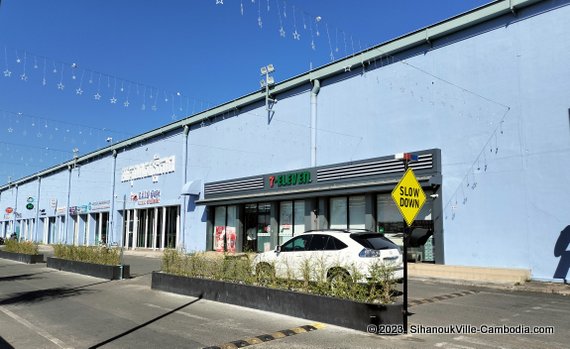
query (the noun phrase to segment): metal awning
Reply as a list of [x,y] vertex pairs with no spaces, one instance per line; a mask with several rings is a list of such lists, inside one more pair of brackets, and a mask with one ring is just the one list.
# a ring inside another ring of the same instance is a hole
[[202,181],[200,180],[194,180],[188,182],[184,184],[181,191],[181,195],[194,195],[199,196],[202,190]]
[[[278,193],[258,193],[235,195],[230,195],[200,200],[196,201],[196,205],[225,205],[255,202],[260,200],[269,201],[316,197],[325,195],[326,196],[342,195],[359,194],[369,192],[387,192],[391,191],[399,180],[399,179],[369,181],[356,183],[333,184],[316,188],[297,189]],[[424,186],[437,186],[441,184],[441,175],[431,176],[418,176],[418,181]]]

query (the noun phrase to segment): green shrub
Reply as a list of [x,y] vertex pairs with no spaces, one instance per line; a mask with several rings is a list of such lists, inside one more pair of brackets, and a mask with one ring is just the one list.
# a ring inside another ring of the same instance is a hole
[[7,252],[22,253],[22,254],[35,255],[39,254],[38,244],[30,241],[24,241],[10,240],[6,240],[4,245],[6,245],[4,250]]
[[77,246],[71,245],[57,244],[53,246],[54,248],[54,257],[62,259],[98,264],[109,265],[120,265],[120,252],[118,248],[110,248],[103,246]]
[[356,266],[339,264],[340,277],[327,269],[327,263],[323,260],[304,260],[298,273],[302,280],[296,280],[293,273],[295,272],[288,264],[284,265],[286,277],[281,279],[275,277],[275,265],[265,263],[258,265],[258,270],[252,270],[252,259],[250,254],[225,254],[213,252],[204,252],[187,254],[181,251],[169,249],[163,252],[162,271],[169,274],[210,279],[251,285],[255,285],[347,299],[362,302],[388,304],[394,302],[395,294],[395,282],[392,278],[393,269],[380,264],[371,267],[371,277],[366,283],[356,282],[365,279],[363,275]]

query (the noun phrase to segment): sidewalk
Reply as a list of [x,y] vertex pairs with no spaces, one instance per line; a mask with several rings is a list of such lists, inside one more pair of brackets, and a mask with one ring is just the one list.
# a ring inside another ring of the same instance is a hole
[[[433,282],[448,284],[454,284],[514,291],[527,292],[556,294],[570,296],[570,284],[530,280],[530,271],[524,269],[490,268],[458,266],[430,264],[424,263],[408,263],[409,277],[416,280],[425,280]],[[128,256],[134,256],[158,259],[162,258],[162,251],[158,250],[149,250],[145,249],[129,250],[124,249],[124,254]],[[48,245],[39,245],[40,253],[44,253],[47,256],[53,256],[53,247]],[[219,252],[205,252],[216,256]]]

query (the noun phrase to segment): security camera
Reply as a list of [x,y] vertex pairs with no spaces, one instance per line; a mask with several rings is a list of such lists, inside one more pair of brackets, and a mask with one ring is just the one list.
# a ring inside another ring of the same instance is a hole
[[435,199],[439,197],[439,195],[437,194],[432,194],[429,196],[433,199]]

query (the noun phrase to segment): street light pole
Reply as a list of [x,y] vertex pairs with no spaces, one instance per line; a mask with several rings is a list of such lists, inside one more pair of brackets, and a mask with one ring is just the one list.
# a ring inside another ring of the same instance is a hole
[[[407,249],[409,237],[409,229],[407,223],[405,219],[403,219],[403,326],[404,334],[408,333],[408,277]],[[409,163],[409,159],[405,156],[403,160],[404,164],[404,173],[406,173],[408,169]]]

